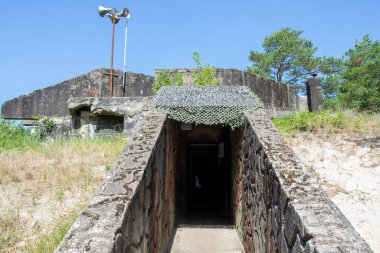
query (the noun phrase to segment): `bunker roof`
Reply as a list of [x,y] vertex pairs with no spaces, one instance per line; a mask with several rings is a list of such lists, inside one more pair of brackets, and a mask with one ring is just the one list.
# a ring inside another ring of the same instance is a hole
[[169,118],[176,120],[183,123],[193,124],[214,125],[228,125],[233,129],[241,125],[244,120],[243,112],[249,110],[255,110],[262,109],[263,105],[261,101],[248,87],[240,86],[167,86],[160,89],[155,98],[155,107],[168,112]]

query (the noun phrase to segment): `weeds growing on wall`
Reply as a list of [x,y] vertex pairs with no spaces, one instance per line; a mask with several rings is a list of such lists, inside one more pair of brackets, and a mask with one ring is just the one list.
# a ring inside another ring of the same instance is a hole
[[167,86],[182,86],[184,82],[183,81],[183,77],[181,73],[171,73],[167,70],[163,70],[162,72],[158,73],[157,77],[153,85],[152,90],[153,94],[156,94],[158,90],[162,87]]
[[193,55],[193,60],[197,67],[197,71],[193,74],[194,82],[197,85],[202,85],[200,86],[209,85],[214,85],[218,84],[218,80],[216,78],[216,68],[211,66],[209,65],[211,64],[204,64],[200,55],[199,52],[194,52]]

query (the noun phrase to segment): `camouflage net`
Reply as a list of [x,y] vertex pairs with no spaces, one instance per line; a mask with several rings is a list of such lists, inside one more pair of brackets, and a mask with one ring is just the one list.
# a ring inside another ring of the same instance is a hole
[[242,86],[187,86],[179,87],[167,86],[160,89],[155,99],[154,104],[156,108],[166,111],[170,118],[183,123],[192,124],[217,125],[228,125],[233,129],[240,126],[244,121],[244,117],[243,112],[249,110],[256,110],[264,108],[263,104],[257,96],[246,87]]

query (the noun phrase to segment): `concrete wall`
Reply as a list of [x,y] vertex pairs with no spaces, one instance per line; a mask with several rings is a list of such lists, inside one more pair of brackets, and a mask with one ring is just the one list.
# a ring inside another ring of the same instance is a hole
[[[71,134],[79,134],[83,136],[94,136],[99,135],[99,131],[95,130],[107,126],[112,126],[112,116],[124,117],[124,122],[120,124],[124,130],[124,134],[128,135],[132,134],[134,130],[136,130],[143,120],[145,111],[144,107],[148,99],[147,97],[96,97],[79,97],[75,98],[70,98],[68,102],[68,107],[71,115],[73,115],[73,121],[76,121],[71,130]],[[109,133],[116,129],[108,127]]]
[[[248,72],[235,69],[216,69],[216,77],[220,85],[242,85],[247,86],[260,98],[261,98],[265,106],[266,112],[269,116],[275,116],[285,114],[294,111],[304,111],[308,110],[306,97],[298,96],[295,88],[275,81],[271,79],[259,77]],[[185,85],[193,85],[194,83],[192,76],[195,73],[196,69],[168,69],[169,72],[173,73],[178,72],[182,74]],[[164,69],[156,69],[156,78],[158,73]]]
[[175,212],[175,173],[176,147],[173,143],[178,140],[178,128],[173,127],[173,123],[166,122],[166,114],[151,112],[145,119],[144,124],[132,138],[112,169],[109,175],[87,207],[79,216],[55,252],[158,252],[164,252],[167,246],[174,227]]
[[[3,118],[12,119],[30,119],[35,115],[39,114],[45,116],[56,116],[61,117],[69,115],[68,104],[68,99],[75,97],[90,97],[99,96],[99,90],[102,97],[109,97],[109,74],[109,70],[105,69],[98,69],[65,81],[56,85],[34,91],[30,94],[21,96],[5,102],[2,106],[1,113]],[[233,69],[217,69],[216,74],[220,84],[225,85],[244,85],[249,87],[263,100],[267,114],[271,116],[284,114],[295,110],[302,111],[307,110],[307,103],[306,98],[298,96],[294,88],[274,81],[270,79],[263,78],[256,76],[244,71]],[[154,81],[154,77],[142,74],[131,73],[127,72],[125,94],[121,88],[122,80],[122,71],[115,71],[113,90],[114,97],[121,97],[126,96],[131,97],[148,96],[152,95],[151,89]],[[178,72],[183,73],[185,84],[193,84],[192,75],[196,69],[172,69],[171,72]],[[156,73],[163,71],[158,69]]]
[[[3,118],[12,119],[31,119],[35,115],[39,114],[45,116],[69,116],[68,99],[74,97],[91,97],[98,96],[100,90],[102,96],[109,96],[109,76],[105,75],[109,71],[105,69],[98,69],[49,87],[33,91],[32,93],[15,98],[4,103],[1,109],[1,114]],[[127,78],[126,96],[152,96],[151,88],[154,81],[154,77],[142,74],[130,73],[129,71]],[[120,86],[122,82],[122,71],[114,71],[120,76],[114,78],[114,96],[118,97],[123,96],[123,92]]]
[[[236,226],[247,253],[252,252],[372,252],[370,248],[354,229],[347,219],[325,194],[316,180],[297,159],[294,153],[285,143],[282,137],[267,117],[259,112],[254,113],[246,113],[247,120],[245,126],[242,127],[243,137],[240,144],[241,154],[240,158],[235,155],[235,162],[241,169],[240,173],[235,171],[236,186],[235,213]],[[239,148],[235,148],[235,152],[239,152]]]

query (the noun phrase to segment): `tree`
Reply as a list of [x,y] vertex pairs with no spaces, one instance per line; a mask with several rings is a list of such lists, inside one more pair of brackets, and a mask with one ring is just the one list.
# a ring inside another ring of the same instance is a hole
[[356,41],[354,48],[349,50],[345,53],[344,64],[344,68],[341,75],[341,79],[336,86],[339,86],[338,95],[338,103],[345,107],[357,109],[361,111],[380,112],[380,43],[378,40],[372,41],[367,34],[360,41]]
[[339,59],[335,59],[332,57],[315,57],[314,55],[317,49],[310,40],[301,37],[302,31],[289,28],[283,28],[279,31],[275,32],[269,36],[265,37],[264,41],[262,45],[264,51],[263,53],[252,50],[250,53],[249,59],[253,64],[247,69],[252,73],[261,76],[271,78],[275,80],[289,85],[293,85],[299,88],[304,88],[306,79],[314,72],[318,72],[327,75],[334,73],[336,65],[339,65]]

